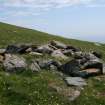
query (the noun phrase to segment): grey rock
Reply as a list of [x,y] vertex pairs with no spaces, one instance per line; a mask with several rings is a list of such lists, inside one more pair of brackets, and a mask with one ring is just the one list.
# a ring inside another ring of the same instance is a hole
[[53,49],[48,46],[50,45],[47,44],[45,45],[40,46],[34,51],[41,53],[51,54],[53,51]]
[[6,50],[7,49],[0,49],[0,54],[4,54]]
[[57,48],[66,49],[67,46],[65,44],[58,41],[54,41],[54,40],[49,43]]
[[68,59],[68,57],[64,55],[61,51],[62,50],[57,50],[53,51],[54,52],[50,55],[53,57],[60,59],[64,59],[64,60]]
[[55,71],[57,71],[57,67],[52,64],[50,66],[50,70]]
[[86,82],[83,78],[79,77],[66,77],[65,80],[68,85],[72,86],[76,86],[80,87],[88,85],[87,84]]
[[29,69],[33,72],[37,72],[41,71],[41,69],[37,63],[36,61],[33,61],[29,68],[31,68]]
[[37,62],[40,68],[43,69],[50,69],[50,65],[52,64],[52,60],[44,59],[41,59],[37,60]]
[[19,71],[23,70],[27,68],[27,65],[25,59],[23,57],[19,57],[15,55],[9,54],[5,54],[5,59],[3,63],[3,64],[5,71],[12,72]]
[[75,53],[71,50],[65,50],[61,52],[63,53],[63,54],[67,56],[71,56]]

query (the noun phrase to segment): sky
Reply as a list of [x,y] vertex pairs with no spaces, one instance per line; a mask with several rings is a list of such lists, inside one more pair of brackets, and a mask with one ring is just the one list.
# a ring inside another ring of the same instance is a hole
[[92,41],[100,42],[104,42],[105,44],[105,0],[0,0],[0,22],[3,22],[25,27],[38,30],[56,35],[58,35],[69,38],[85,40]]

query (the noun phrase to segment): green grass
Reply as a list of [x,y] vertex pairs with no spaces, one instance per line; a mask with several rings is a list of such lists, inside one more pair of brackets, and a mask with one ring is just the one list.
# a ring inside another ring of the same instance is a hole
[[[46,70],[38,74],[33,74],[29,71],[26,71],[22,73],[10,74],[10,75],[0,69],[0,105],[105,105],[105,77],[103,76],[91,78],[87,80],[88,84],[88,86],[83,90],[81,95],[77,100],[73,102],[69,102],[66,98],[54,91],[50,89],[49,84],[52,82],[56,83],[56,84],[61,86],[65,84],[58,75]],[[72,45],[80,48],[84,51],[89,51],[93,50],[94,51],[98,51],[102,53],[103,55],[103,59],[105,62],[105,44],[100,44],[102,45],[98,46],[91,42],[75,40],[73,39],[68,39],[61,37],[50,35],[46,33],[41,32],[34,30],[24,28],[11,25],[2,23],[0,23],[0,47],[3,48],[7,46],[9,44],[23,44],[27,43],[34,44],[43,44],[48,42],[51,40],[57,40],[65,43],[66,44]],[[32,57],[36,58],[38,57],[24,55],[24,57],[25,57],[30,60]],[[44,56],[44,58],[51,58],[48,56]]]

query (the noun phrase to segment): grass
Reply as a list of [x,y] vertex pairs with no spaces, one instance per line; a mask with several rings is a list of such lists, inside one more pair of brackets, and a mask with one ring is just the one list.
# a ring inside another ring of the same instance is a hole
[[[13,74],[9,74],[0,69],[0,105],[105,105],[105,76],[102,76],[91,78],[87,80],[88,84],[88,86],[83,90],[81,95],[78,99],[73,102],[69,102],[65,97],[59,94],[55,91],[51,90],[49,86],[50,83],[53,82],[60,86],[65,85],[64,81],[62,81],[62,80],[58,75],[46,70],[38,74],[34,74],[29,71],[27,71],[20,73]],[[89,51],[93,50],[94,51],[98,51],[102,53],[103,55],[103,59],[105,62],[105,46],[104,44],[100,44],[100,46],[98,46],[91,42],[75,40],[73,39],[68,39],[61,37],[50,35],[49,34],[33,30],[15,26],[7,24],[1,23],[0,24],[0,47],[3,48],[7,46],[9,44],[22,44],[26,43],[39,44],[37,45],[42,44],[49,42],[51,40],[57,40],[65,43],[66,44],[72,45],[80,48],[84,51]],[[25,58],[29,60],[32,58],[36,58],[38,57],[24,55]],[[50,58],[49,56],[45,56],[42,58]]]

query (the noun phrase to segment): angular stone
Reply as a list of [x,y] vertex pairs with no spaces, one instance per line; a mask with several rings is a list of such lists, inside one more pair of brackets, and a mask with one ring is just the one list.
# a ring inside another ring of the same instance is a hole
[[53,57],[60,59],[64,59],[64,60],[68,59],[68,57],[64,55],[61,51],[62,50],[57,50],[53,51],[54,52],[50,55]]
[[20,71],[26,69],[27,69],[27,65],[25,59],[23,57],[19,57],[15,55],[7,54],[5,54],[5,59],[3,63],[3,64],[5,71],[11,72]]
[[54,40],[49,43],[57,48],[66,49],[67,46],[65,44],[58,41],[54,41]]
[[36,61],[33,61],[29,68],[30,68],[32,72],[39,72],[41,69],[37,63]]
[[87,85],[86,81],[82,78],[80,77],[66,77],[65,80],[68,85],[75,86],[82,87]]

